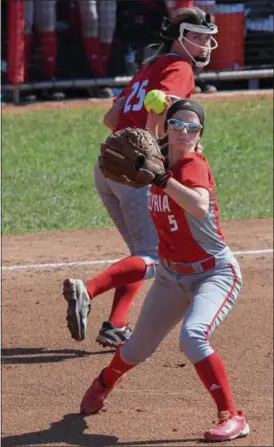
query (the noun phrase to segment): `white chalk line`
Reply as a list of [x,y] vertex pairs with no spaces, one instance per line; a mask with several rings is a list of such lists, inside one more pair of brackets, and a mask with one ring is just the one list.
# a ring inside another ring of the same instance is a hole
[[[55,269],[66,268],[76,266],[94,265],[98,265],[102,264],[105,265],[114,263],[119,261],[121,259],[113,259],[111,260],[105,260],[83,261],[66,262],[60,263],[56,263],[36,264],[20,265],[6,266],[2,266],[2,270],[18,270],[33,269],[37,270],[42,269]],[[236,256],[250,255],[269,254],[273,253],[273,249],[264,249],[262,250],[251,250],[235,251],[234,254]]]
[[115,392],[122,393],[124,393],[138,395],[136,394],[141,395],[147,396],[145,395],[158,396],[156,395],[163,396],[161,395],[168,396],[184,396],[184,392],[168,392],[164,390],[162,391],[141,390],[121,389],[116,389]]

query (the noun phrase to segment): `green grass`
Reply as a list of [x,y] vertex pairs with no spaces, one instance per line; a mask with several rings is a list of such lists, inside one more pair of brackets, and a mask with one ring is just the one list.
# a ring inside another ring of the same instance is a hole
[[[95,190],[93,179],[93,166],[99,152],[99,145],[110,132],[101,124],[101,118],[106,109],[92,108],[86,109],[28,111],[19,114],[3,113],[2,118],[2,233],[11,233],[74,228],[84,228],[109,226],[111,222]],[[204,140],[205,153],[212,167],[217,185],[217,196],[221,211],[221,219],[265,217],[272,217],[273,209],[273,118],[273,107],[271,98],[213,101],[205,104],[207,117]]]

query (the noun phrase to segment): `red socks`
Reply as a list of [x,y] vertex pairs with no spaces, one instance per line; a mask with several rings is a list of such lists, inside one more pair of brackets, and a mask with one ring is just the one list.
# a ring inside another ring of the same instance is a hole
[[229,383],[227,374],[223,363],[221,359],[218,354],[214,352],[210,355],[204,359],[194,364],[194,366],[201,380],[210,393],[216,404],[218,411],[229,411],[234,414],[235,410],[232,393]]
[[43,66],[43,73],[47,79],[51,79],[54,77],[56,69],[56,64],[57,46],[56,35],[55,31],[44,31],[38,33],[39,36],[40,50]]
[[142,257],[136,256],[132,256],[123,259],[119,261],[112,265],[103,272],[99,274],[95,277],[86,281],[86,287],[91,299],[107,291],[112,288],[119,288],[123,287],[128,284],[134,283],[141,280],[145,277],[147,267],[145,262]]
[[[217,406],[218,411],[228,411],[235,414],[235,407],[233,401],[232,393],[228,382],[228,378],[222,361],[218,355],[214,351],[214,353],[194,365],[195,368],[201,380],[212,396]],[[120,347],[118,347],[110,364],[102,372],[102,380],[107,387],[113,387],[125,373],[137,365],[129,365],[123,361],[120,355]]]
[[147,268],[145,261],[140,256],[133,256],[123,259],[114,264],[94,278],[90,279],[86,281],[86,288],[91,299],[115,287],[116,290],[110,315],[109,320],[111,323],[117,327],[122,327],[126,325],[128,312],[136,294],[143,283]]
[[103,70],[101,58],[102,58],[101,53],[100,42],[99,38],[95,37],[88,36],[84,36],[84,43],[85,51],[88,61],[90,67],[95,76],[103,76]]
[[110,57],[112,45],[111,43],[105,43],[100,41],[98,37],[84,36],[84,43],[86,55],[91,69],[96,76],[106,77],[107,73],[108,65]]
[[145,280],[141,280],[134,283],[128,284],[122,287],[116,289],[112,306],[111,312],[109,317],[109,321],[116,327],[122,327],[126,326],[128,322],[127,319],[128,313],[130,309],[132,303],[137,293],[144,281]]
[[106,387],[113,387],[125,373],[137,365],[130,365],[124,362],[121,357],[120,354],[120,348],[118,347],[113,357],[109,366],[104,369],[103,369],[101,377],[103,382]]
[[111,43],[107,43],[101,42],[100,49],[101,47],[101,58],[103,74],[103,77],[106,77],[107,75],[109,61],[111,53],[112,44]]
[[[46,79],[51,79],[54,77],[56,69],[56,61],[57,49],[56,36],[55,32],[43,32],[38,33],[39,44],[41,56],[43,67],[43,73]],[[33,35],[32,33],[24,35],[24,58],[25,76],[25,80],[28,80],[28,76],[30,60]]]

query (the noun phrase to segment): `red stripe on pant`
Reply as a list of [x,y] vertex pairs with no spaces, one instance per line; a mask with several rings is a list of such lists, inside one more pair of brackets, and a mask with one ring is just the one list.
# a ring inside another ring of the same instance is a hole
[[238,277],[235,269],[233,265],[231,264],[229,264],[233,274],[233,283],[231,288],[227,295],[215,314],[212,320],[208,326],[206,333],[206,337],[207,341],[210,333],[210,331],[218,315],[227,302],[231,296],[236,286],[237,281]]

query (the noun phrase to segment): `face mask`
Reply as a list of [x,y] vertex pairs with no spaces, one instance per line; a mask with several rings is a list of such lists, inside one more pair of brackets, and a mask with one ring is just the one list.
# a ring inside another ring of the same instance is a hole
[[[178,39],[182,47],[197,67],[205,67],[210,62],[211,52],[218,47],[218,43],[212,36],[212,34],[217,34],[218,30],[217,26],[213,24],[208,28],[205,26],[196,25],[192,25],[187,23],[182,23],[180,26],[180,35]],[[185,31],[190,31],[201,34],[210,34],[210,43],[208,47],[204,47],[195,43],[194,43],[185,37]],[[183,41],[186,41],[197,47],[202,49],[206,48],[207,54],[205,57],[201,56],[195,58],[186,48]]]

